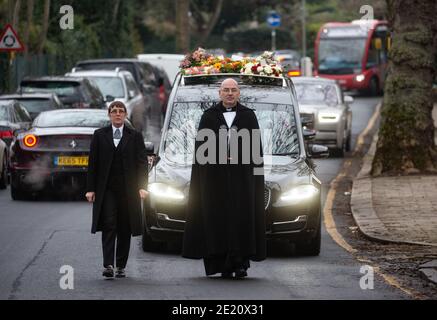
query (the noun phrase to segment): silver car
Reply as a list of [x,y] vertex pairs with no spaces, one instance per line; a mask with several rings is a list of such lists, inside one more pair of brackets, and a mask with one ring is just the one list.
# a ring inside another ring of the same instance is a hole
[[301,118],[304,125],[309,129],[315,129],[315,134],[314,143],[322,144],[336,151],[342,157],[346,151],[350,151],[351,147],[351,135],[352,113],[349,106],[353,102],[353,98],[349,96],[343,96],[342,90],[334,80],[309,77],[297,77],[292,79],[296,90]]
[[100,90],[105,98],[107,106],[114,100],[121,101],[126,105],[128,118],[130,119],[135,129],[142,131],[145,127],[146,116],[149,109],[149,107],[143,95],[134,80],[132,74],[128,71],[117,68],[114,70],[97,70],[77,71],[74,68],[71,73],[66,74],[67,76],[74,77],[84,77],[94,81],[94,82]]

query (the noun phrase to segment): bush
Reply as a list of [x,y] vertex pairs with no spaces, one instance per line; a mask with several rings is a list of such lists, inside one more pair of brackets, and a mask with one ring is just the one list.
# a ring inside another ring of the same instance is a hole
[[[265,50],[270,50],[272,46],[272,39],[271,35],[272,29],[267,26],[263,25],[257,28],[234,28],[227,31],[225,33],[226,48],[228,52],[236,52],[238,51],[247,52]],[[276,29],[276,49],[293,49],[297,48],[297,44],[291,32],[281,29]]]

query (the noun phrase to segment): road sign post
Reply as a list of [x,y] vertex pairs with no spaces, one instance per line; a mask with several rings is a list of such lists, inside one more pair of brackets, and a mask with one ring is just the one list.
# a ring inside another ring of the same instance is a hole
[[276,51],[276,28],[278,28],[279,27],[281,23],[281,19],[279,14],[274,11],[271,11],[267,17],[266,21],[272,29],[271,33],[271,37],[272,51]]
[[11,25],[8,23],[3,31],[0,35],[0,52],[9,52],[9,61],[7,70],[8,76],[8,84],[9,90],[12,86],[12,73],[11,71],[13,67],[13,62],[15,58],[16,51],[23,51],[24,47],[17,34]]

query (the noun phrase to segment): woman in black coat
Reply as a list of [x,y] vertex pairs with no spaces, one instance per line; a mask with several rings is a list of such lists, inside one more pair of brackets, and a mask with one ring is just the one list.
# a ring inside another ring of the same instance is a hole
[[115,241],[117,237],[117,272],[124,276],[124,269],[127,262],[131,236],[141,235],[144,229],[143,218],[141,207],[141,200],[147,196],[147,156],[142,134],[124,125],[124,121],[126,117],[126,109],[123,103],[116,101],[111,104],[108,109],[111,125],[95,131],[90,148],[86,196],[89,202],[93,202],[93,216],[91,233],[102,231],[102,236],[104,260],[104,276],[111,277],[113,273]]

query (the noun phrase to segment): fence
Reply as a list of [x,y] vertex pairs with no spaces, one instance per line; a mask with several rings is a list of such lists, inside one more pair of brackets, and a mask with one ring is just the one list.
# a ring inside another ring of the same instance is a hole
[[19,85],[21,80],[25,77],[36,77],[50,75],[63,75],[68,69],[63,60],[56,56],[44,54],[38,55],[28,55],[27,58],[22,54],[18,55],[10,61],[9,59],[9,55],[5,53],[0,53],[0,94],[15,92]]

